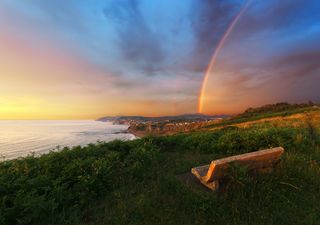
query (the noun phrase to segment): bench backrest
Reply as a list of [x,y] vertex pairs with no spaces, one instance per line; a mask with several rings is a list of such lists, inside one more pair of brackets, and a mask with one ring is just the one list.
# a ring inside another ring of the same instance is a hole
[[212,161],[208,170],[205,180],[207,182],[211,182],[219,179],[225,176],[226,169],[228,168],[229,164],[234,162],[241,165],[245,166],[248,170],[252,170],[262,168],[268,168],[274,166],[278,161],[284,150],[282,147],[276,147],[278,148],[267,149],[239,155],[229,157],[217,160]]

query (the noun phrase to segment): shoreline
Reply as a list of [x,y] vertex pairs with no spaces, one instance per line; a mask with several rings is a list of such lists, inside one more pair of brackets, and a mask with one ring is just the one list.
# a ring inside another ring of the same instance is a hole
[[105,123],[98,123],[89,119],[88,121],[28,121],[21,123],[18,121],[0,121],[1,125],[0,130],[2,134],[0,145],[0,161],[7,161],[27,157],[33,155],[37,157],[49,153],[52,151],[56,152],[61,150],[66,147],[71,148],[78,146],[86,146],[90,144],[97,144],[100,142],[109,142],[115,140],[130,141],[138,138],[134,133],[128,132],[128,125],[122,126]]

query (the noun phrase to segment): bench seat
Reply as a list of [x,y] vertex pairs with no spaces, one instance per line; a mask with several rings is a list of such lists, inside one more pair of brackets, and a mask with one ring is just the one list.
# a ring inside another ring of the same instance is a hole
[[202,166],[192,168],[191,171],[200,181],[204,185],[213,190],[218,189],[219,185],[219,180],[224,177],[227,169],[231,163],[236,163],[242,166],[244,166],[250,171],[255,171],[259,173],[271,171],[270,170],[277,164],[279,160],[284,151],[283,147],[276,147],[278,148],[273,148],[242,154],[220,159],[212,161],[210,164]]

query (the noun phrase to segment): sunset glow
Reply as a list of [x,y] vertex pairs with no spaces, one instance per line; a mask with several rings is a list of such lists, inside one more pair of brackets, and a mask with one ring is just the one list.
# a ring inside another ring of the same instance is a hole
[[280,101],[297,102],[310,101],[320,101],[319,83],[320,29],[319,5],[317,1],[264,1],[246,0],[210,1],[206,0],[166,1],[118,1],[114,0],[86,2],[69,1],[62,4],[54,1],[25,1],[13,0],[0,2],[0,119],[92,119],[106,115],[171,115],[200,112],[208,114],[237,113],[248,107]]

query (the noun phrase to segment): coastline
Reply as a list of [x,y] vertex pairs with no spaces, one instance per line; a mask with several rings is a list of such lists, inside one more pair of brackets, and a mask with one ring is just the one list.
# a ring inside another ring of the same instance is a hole
[[179,133],[187,133],[198,130],[198,131],[208,126],[219,123],[220,120],[221,122],[221,118],[217,119],[215,119],[206,121],[202,121],[182,122],[152,122],[138,123],[140,122],[131,123],[128,128],[128,132],[138,137],[153,136],[160,136],[173,135]]
[[83,147],[90,144],[95,144],[99,142],[109,142],[117,139],[120,140],[134,140],[138,138],[132,133],[128,132],[128,125],[120,125],[105,123],[99,123],[95,121],[0,121],[0,131],[1,135],[0,150],[0,156],[2,161],[5,161],[33,155],[38,156],[49,153],[51,151],[58,151],[66,147],[71,148],[78,146],[82,146]]

